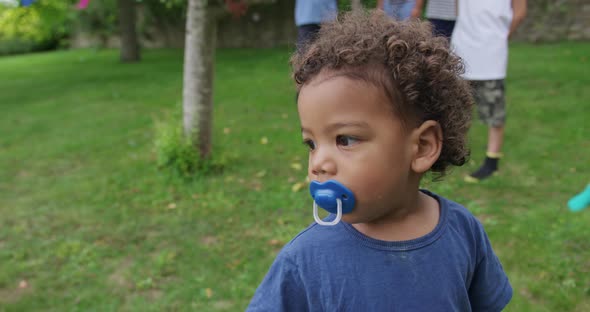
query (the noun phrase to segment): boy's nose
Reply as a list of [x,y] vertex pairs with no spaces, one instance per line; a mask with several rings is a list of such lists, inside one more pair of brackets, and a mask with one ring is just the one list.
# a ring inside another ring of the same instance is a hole
[[326,151],[321,151],[320,149],[316,149],[315,153],[312,155],[310,155],[310,172],[315,178],[321,182],[324,180],[326,180],[335,175],[336,171],[336,166],[334,161]]

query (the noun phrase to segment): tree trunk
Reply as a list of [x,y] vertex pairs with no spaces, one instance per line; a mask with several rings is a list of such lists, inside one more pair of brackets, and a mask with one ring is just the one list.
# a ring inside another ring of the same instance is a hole
[[140,60],[140,52],[137,35],[136,26],[136,9],[134,0],[118,0],[120,35],[121,42],[120,59],[123,62],[136,62]]
[[212,101],[213,89],[214,57],[216,42],[216,18],[212,11],[207,12],[207,0],[189,0],[187,15],[187,19],[185,43],[184,68],[183,97],[183,124],[184,134],[189,137],[194,146],[198,148],[201,158],[208,158],[211,152],[212,116],[213,105]]
[[363,8],[361,1],[362,0],[351,0],[351,8],[354,10],[359,10]]

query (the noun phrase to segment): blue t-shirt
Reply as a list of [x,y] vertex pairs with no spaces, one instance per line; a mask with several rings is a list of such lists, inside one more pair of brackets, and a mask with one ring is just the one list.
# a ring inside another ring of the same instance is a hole
[[439,223],[431,233],[413,240],[390,242],[377,240],[364,235],[347,223],[343,222],[331,227],[313,224],[298,235],[281,250],[252,299],[247,311],[461,311],[501,311],[512,298],[512,288],[480,222],[463,206],[428,192],[424,192],[438,200],[440,207]]
[[295,20],[296,26],[299,26],[311,24],[320,24],[335,19],[338,13],[337,0],[297,0],[295,4]]

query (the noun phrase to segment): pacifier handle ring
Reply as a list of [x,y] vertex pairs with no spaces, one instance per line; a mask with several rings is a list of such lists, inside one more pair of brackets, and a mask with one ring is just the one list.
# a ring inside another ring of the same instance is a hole
[[331,226],[335,225],[339,223],[342,217],[342,202],[340,198],[336,198],[337,204],[337,214],[335,219],[334,220],[329,222],[325,222],[319,218],[318,211],[318,207],[314,199],[313,203],[313,215],[316,222],[317,223],[324,226]]

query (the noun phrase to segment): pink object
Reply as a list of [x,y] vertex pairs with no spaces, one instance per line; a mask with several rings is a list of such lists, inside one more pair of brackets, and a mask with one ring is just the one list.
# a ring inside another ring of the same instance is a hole
[[76,7],[78,7],[76,8],[82,10],[86,8],[87,8],[88,5],[90,0],[80,0]]

